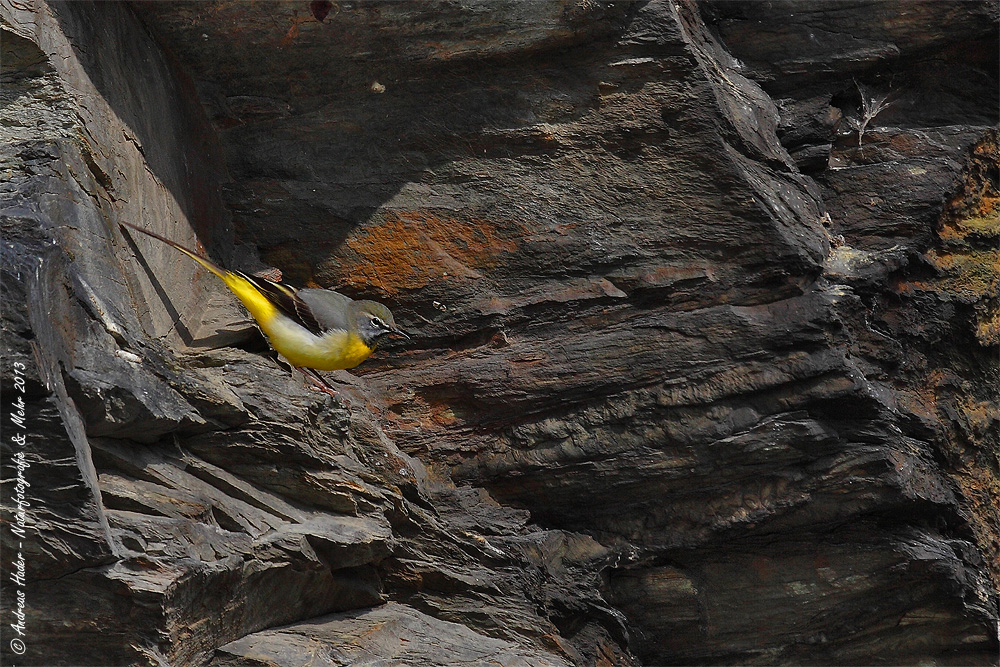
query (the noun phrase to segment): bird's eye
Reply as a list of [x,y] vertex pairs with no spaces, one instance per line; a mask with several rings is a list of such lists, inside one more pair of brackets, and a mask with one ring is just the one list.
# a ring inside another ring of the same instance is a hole
[[376,328],[384,328],[385,326],[383,322],[378,318],[374,316],[371,320],[371,322],[372,326]]

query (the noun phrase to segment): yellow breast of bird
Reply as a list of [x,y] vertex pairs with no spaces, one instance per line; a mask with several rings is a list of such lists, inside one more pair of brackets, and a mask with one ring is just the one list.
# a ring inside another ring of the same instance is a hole
[[324,337],[325,344],[329,352],[322,366],[311,366],[318,370],[329,370],[348,369],[356,367],[371,355],[374,349],[366,345],[358,335],[350,332],[327,333]]
[[261,322],[261,326],[274,348],[294,366],[326,371],[353,368],[368,358],[373,351],[354,333],[341,330],[330,331],[321,336],[313,334],[284,315],[279,313],[266,323]]

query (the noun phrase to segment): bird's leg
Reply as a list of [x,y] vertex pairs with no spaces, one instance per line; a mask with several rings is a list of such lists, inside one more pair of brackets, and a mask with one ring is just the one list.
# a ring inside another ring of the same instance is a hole
[[317,373],[314,370],[302,367],[295,367],[308,379],[309,379],[315,389],[322,391],[335,398],[339,398],[339,394]]

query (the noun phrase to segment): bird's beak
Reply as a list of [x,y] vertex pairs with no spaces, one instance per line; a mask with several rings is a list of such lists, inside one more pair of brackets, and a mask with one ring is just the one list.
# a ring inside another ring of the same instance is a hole
[[408,333],[403,330],[399,328],[395,328],[390,331],[391,335],[392,334],[398,335],[405,339],[409,340],[412,337]]

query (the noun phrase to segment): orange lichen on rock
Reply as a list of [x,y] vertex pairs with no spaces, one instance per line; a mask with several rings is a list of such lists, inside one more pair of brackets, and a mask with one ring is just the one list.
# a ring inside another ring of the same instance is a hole
[[[973,149],[955,192],[946,202],[937,225],[937,243],[923,254],[927,264],[935,269],[933,275],[917,280],[900,280],[894,287],[899,295],[933,294],[938,301],[964,305],[973,311],[967,321],[982,349],[1000,346],[1000,193],[998,167],[1000,156],[996,130],[989,130]],[[969,525],[988,562],[988,569],[995,583],[1000,582],[1000,511],[996,503],[1000,490],[1000,478],[997,474],[996,424],[1000,421],[992,383],[996,373],[989,370],[977,378],[963,378],[951,370],[932,367],[914,387],[897,395],[905,410],[930,422],[936,418],[944,427],[941,447],[949,462],[947,471],[968,505]]]
[[936,292],[953,300],[974,306],[976,313],[973,329],[977,340],[982,346],[1000,345],[1000,250],[997,245],[1000,235],[1000,189],[997,166],[1000,162],[1000,147],[996,130],[989,130],[974,148],[956,193],[946,202],[937,226],[938,246],[924,254],[928,263],[938,271],[934,279],[900,283],[897,287],[898,292],[928,291]]
[[494,222],[478,219],[459,220],[443,218],[430,211],[410,211],[390,213],[381,223],[363,228],[346,240],[347,256],[340,259],[347,261],[342,278],[349,285],[358,287],[372,285],[391,295],[424,287],[434,281],[457,278],[474,279],[482,277],[481,271],[496,266],[502,253],[517,250],[517,243]]
[[988,296],[997,294],[1000,277],[1000,250],[968,250],[964,252],[949,252],[931,250],[925,256],[937,270],[940,276],[932,284],[937,291],[944,291],[962,301],[973,302]]
[[929,254],[928,259],[942,272],[940,286],[944,291],[975,304],[976,312],[974,327],[976,338],[984,346],[1000,344],[1000,250],[997,245],[1000,234],[1000,178],[997,166],[1000,162],[1000,149],[997,132],[991,129],[974,148],[961,188],[945,207],[939,227],[939,237],[944,250]]
[[961,244],[969,240],[988,240],[995,248],[997,239],[1000,235],[1000,189],[998,169],[1000,162],[1000,147],[996,130],[990,130],[974,148],[960,188],[946,204],[942,214],[938,230],[941,241],[946,244]]

